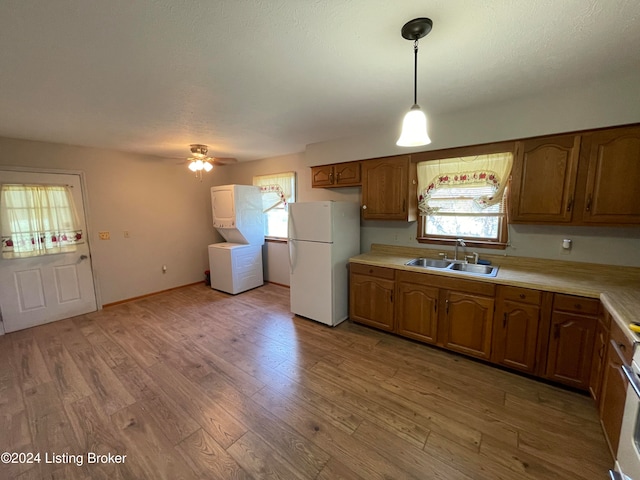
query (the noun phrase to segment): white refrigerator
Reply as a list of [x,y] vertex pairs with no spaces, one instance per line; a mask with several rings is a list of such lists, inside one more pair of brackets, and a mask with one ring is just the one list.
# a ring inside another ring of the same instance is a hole
[[291,312],[333,327],[348,318],[348,258],[360,254],[360,209],[358,203],[346,202],[320,201],[289,204],[288,235],[290,273],[290,296]]

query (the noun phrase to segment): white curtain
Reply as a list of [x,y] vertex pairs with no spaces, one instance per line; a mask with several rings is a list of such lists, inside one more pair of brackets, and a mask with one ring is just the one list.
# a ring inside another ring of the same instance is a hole
[[1,186],[0,199],[0,226],[2,241],[2,258],[16,258],[59,253],[74,251],[77,244],[84,242],[84,236],[82,232],[70,187],[65,185],[29,185],[5,184]]
[[255,176],[253,178],[253,185],[260,186],[262,195],[263,205],[263,211],[267,212],[272,209],[281,205],[286,209],[287,204],[295,201],[295,172],[284,172],[275,174]]
[[[473,199],[480,208],[487,208],[501,203],[511,170],[513,162],[513,156],[511,152],[491,154],[469,157],[462,157],[428,161],[418,163],[417,167],[418,183],[418,205],[422,216],[433,212],[434,208],[430,203],[432,195],[440,188],[473,189],[481,193]],[[480,189],[476,187],[487,187]]]

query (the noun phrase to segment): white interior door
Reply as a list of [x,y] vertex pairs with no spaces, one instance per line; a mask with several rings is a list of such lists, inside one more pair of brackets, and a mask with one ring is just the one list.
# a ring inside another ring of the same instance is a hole
[[[97,307],[90,256],[89,243],[85,242],[77,245],[76,251],[72,252],[24,258],[5,259],[0,257],[0,307],[5,331],[10,332],[94,311]],[[42,173],[11,171],[0,170],[0,183],[29,184],[64,184],[72,187],[74,200],[83,232],[87,240],[85,214],[80,176],[72,174]]]

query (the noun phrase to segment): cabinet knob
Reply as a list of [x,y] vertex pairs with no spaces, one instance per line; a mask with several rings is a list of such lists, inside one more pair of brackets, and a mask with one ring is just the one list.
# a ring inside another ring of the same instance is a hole
[[366,204],[365,206],[364,204],[362,207],[363,210],[366,210],[367,208]]
[[521,293],[520,295],[519,293],[519,297],[522,299],[525,299],[526,297],[526,295]]
[[574,304],[574,307],[578,310],[580,310],[582,307],[582,305],[578,303]]

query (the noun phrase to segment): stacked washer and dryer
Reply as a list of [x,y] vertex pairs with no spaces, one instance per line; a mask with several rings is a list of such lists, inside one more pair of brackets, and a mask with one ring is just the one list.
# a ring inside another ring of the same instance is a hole
[[264,218],[260,188],[256,186],[236,185],[211,187],[211,199],[213,219],[213,226],[226,241],[208,246],[211,288],[231,294],[237,294],[263,285],[262,247],[264,243]]

